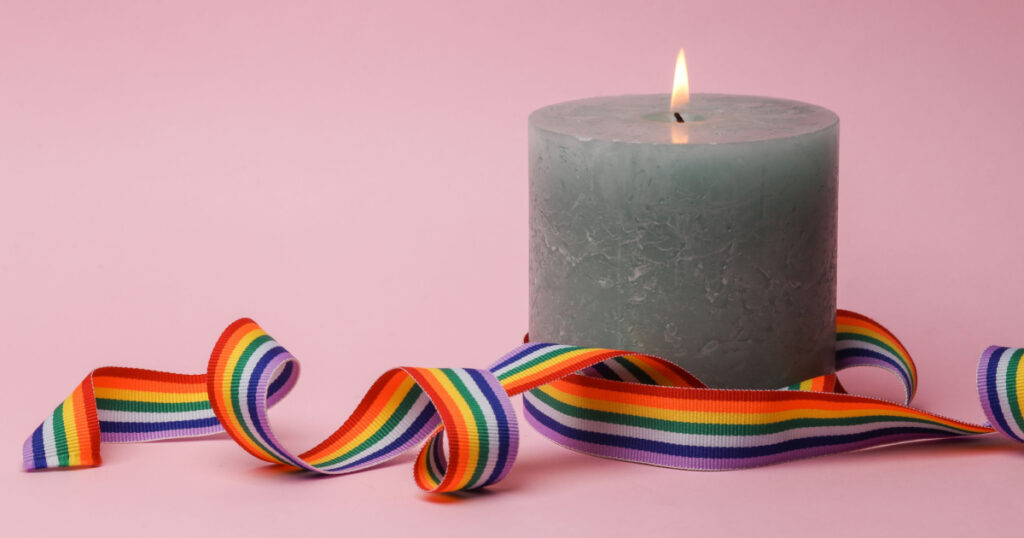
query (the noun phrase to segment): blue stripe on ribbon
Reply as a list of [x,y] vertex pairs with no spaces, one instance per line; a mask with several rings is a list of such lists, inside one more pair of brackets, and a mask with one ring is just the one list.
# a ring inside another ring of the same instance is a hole
[[432,457],[434,462],[434,466],[439,473],[437,478],[439,483],[442,480],[447,471],[447,461],[444,454],[442,435],[439,435],[444,431],[442,430],[437,436],[431,439],[430,457]]
[[505,408],[482,373],[475,369],[466,369],[466,371],[475,382],[487,400],[494,412],[497,424],[498,453],[495,466],[490,475],[480,486],[485,486],[499,480],[509,454],[509,439],[511,434]]
[[43,469],[47,467],[47,464],[45,454],[45,447],[42,430],[45,423],[43,423],[33,432],[32,439],[33,459],[35,467],[39,469]]
[[204,428],[212,426],[219,426],[220,423],[215,416],[207,418],[175,421],[157,422],[130,422],[108,421],[100,421],[100,431],[103,433],[141,433],[156,432],[180,429],[193,428]]
[[294,369],[292,361],[289,361],[284,365],[282,373],[272,382],[268,389],[268,398],[272,397],[275,394],[287,383],[291,376]]
[[591,365],[591,367],[600,374],[603,378],[611,380],[620,381],[624,381],[611,367],[607,365],[602,362]]

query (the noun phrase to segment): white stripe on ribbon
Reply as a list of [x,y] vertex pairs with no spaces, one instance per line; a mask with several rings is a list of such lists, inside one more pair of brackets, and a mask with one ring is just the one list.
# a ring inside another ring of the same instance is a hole
[[111,410],[97,410],[97,414],[99,421],[103,422],[140,423],[160,423],[214,418],[215,414],[212,409],[197,410],[180,412],[146,412]]
[[57,449],[55,439],[55,435],[53,415],[51,414],[42,425],[42,434],[44,447],[44,451],[47,467],[59,467],[59,459],[57,455]]

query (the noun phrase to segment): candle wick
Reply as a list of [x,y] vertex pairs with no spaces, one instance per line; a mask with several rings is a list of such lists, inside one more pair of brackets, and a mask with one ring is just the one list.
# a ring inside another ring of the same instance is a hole
[[679,112],[675,112],[673,113],[675,118],[678,123],[685,123],[685,121]]

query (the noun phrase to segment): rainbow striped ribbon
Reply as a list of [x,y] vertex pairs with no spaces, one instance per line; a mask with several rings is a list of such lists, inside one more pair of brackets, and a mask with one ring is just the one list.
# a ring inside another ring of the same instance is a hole
[[[480,488],[499,481],[510,471],[518,450],[518,425],[509,397],[523,392],[525,419],[547,438],[568,448],[597,456],[683,469],[718,470],[743,468],[911,440],[944,438],[998,432],[1024,443],[1023,395],[1016,388],[1024,385],[1021,348],[989,347],[982,355],[978,370],[979,394],[990,424],[978,425],[950,419],[891,402],[845,394],[833,373],[777,390],[732,390],[708,388],[680,367],[657,357],[625,351],[525,342],[487,369],[402,367],[388,371],[375,382],[348,420],[317,447],[296,455],[281,444],[270,427],[266,410],[292,390],[299,372],[298,361],[250,319],[241,319],[227,327],[213,350],[206,375],[182,375],[127,368],[101,368],[93,371],[23,444],[24,467],[28,470],[99,465],[101,442],[131,442],[199,436],[225,431],[250,454],[265,461],[323,474],[344,474],[372,467],[422,443],[415,465],[415,483],[431,493]],[[836,369],[873,365],[891,371],[903,382],[908,405],[916,389],[917,373],[909,354],[897,338],[875,321],[853,312],[838,311]]]

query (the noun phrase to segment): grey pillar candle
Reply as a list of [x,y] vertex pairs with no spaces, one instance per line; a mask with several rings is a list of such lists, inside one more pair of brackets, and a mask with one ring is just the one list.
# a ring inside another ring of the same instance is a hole
[[531,340],[630,350],[657,355],[679,364],[713,387],[776,388],[834,370],[836,287],[838,116],[822,107],[789,100],[738,95],[694,94],[683,115],[686,123],[676,123],[669,111],[669,95],[635,95],[593,98],[557,104],[536,111],[529,117],[530,201],[530,330]]

